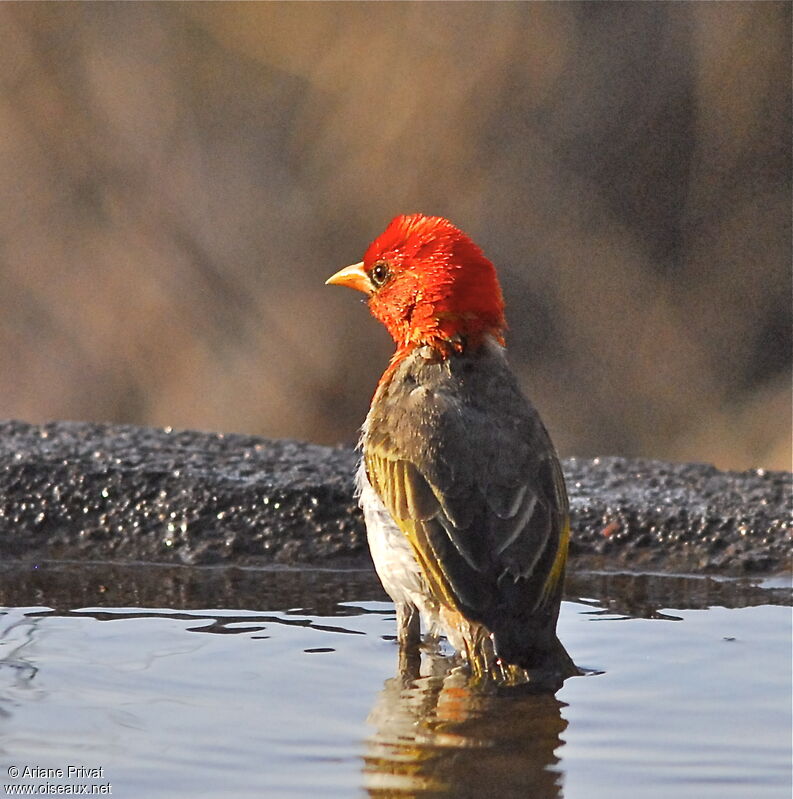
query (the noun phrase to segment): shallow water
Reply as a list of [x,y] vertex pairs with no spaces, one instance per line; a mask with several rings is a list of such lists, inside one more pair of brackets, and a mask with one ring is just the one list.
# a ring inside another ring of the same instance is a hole
[[[791,672],[789,591],[781,581],[760,584],[699,578],[593,574],[573,576],[560,618],[560,636],[579,666],[604,673],[569,680],[555,696],[490,696],[471,690],[464,677],[443,658],[425,658],[426,676],[405,686],[395,675],[394,612],[370,572],[292,571],[47,564],[4,567],[0,577],[0,739],[0,786],[30,785],[52,793],[60,785],[96,785],[115,797],[409,796],[620,797],[790,797]],[[11,770],[62,769],[14,779]],[[91,772],[68,776],[68,766],[102,770]]]

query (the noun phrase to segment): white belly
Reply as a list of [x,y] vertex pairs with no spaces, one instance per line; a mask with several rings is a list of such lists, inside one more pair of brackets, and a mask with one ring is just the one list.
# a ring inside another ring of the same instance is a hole
[[394,522],[390,514],[370,484],[362,461],[357,472],[356,480],[367,531],[367,537],[373,561],[378,575],[386,591],[395,603],[411,605],[419,610],[426,633],[434,635],[439,633],[438,605],[429,594],[407,538]]

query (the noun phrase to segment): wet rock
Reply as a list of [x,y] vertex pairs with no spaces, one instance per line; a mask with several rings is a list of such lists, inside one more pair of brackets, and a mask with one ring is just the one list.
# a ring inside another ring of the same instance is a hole
[[272,441],[248,436],[183,432],[127,426],[61,422],[38,426],[15,422],[0,423],[0,556],[198,563],[295,562],[365,556],[365,539],[353,495],[354,452],[289,441]]
[[564,464],[572,512],[571,552],[573,560],[591,567],[740,574],[778,572],[790,567],[791,522],[790,505],[793,474],[759,469],[742,472],[724,472],[708,464],[672,463],[651,460],[606,457],[591,459],[568,458]]
[[[353,497],[354,452],[291,441],[274,441],[254,437],[83,423],[58,422],[39,426],[12,421],[0,423],[0,558],[147,561],[198,564],[326,563],[335,566],[368,564],[362,520]],[[564,462],[571,500],[573,528],[571,548],[575,563],[590,567],[743,573],[779,571],[787,566],[791,529],[789,509],[791,474],[778,472],[723,473],[710,466],[603,457],[595,460],[571,459]]]

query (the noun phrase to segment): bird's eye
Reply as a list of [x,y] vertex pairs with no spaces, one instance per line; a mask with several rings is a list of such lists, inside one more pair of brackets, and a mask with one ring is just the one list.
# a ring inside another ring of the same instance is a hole
[[373,285],[377,288],[381,287],[388,279],[390,276],[390,272],[388,266],[385,262],[380,261],[380,262],[375,263],[369,273],[370,279]]

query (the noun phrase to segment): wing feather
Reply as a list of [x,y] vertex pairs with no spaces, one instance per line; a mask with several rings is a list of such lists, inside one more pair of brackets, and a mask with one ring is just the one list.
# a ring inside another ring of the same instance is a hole
[[549,438],[536,412],[521,393],[501,356],[484,354],[461,357],[439,364],[414,355],[395,368],[390,381],[379,388],[372,405],[363,442],[365,464],[370,481],[401,530],[405,533],[432,591],[441,602],[498,632],[499,626],[529,616],[555,620],[564,569],[568,539],[567,500],[561,468]]

